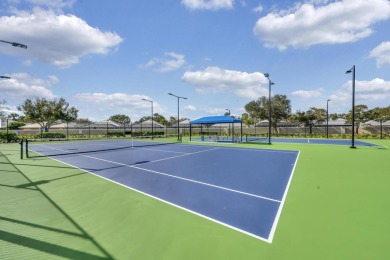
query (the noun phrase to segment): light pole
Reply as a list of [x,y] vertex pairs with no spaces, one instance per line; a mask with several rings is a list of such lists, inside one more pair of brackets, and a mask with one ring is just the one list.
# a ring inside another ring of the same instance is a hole
[[271,104],[272,106],[271,101],[271,85],[274,85],[274,82],[271,81],[269,77],[269,73],[264,73],[264,76],[268,79],[269,83],[269,129],[268,133],[269,137],[269,142],[267,143],[271,144],[271,117],[272,115]]
[[355,65],[353,65],[353,66],[350,70],[346,71],[346,74],[352,73],[352,143],[351,148],[356,148],[354,144],[354,139],[355,129],[354,131],[355,123]]
[[141,100],[146,101],[151,103],[151,119],[152,135],[152,139],[154,139],[153,124],[153,101],[146,99],[142,98],[144,99]]
[[[5,43],[10,44],[15,47],[19,47],[22,48],[27,49],[27,45],[21,44],[16,42],[12,42],[1,40],[0,41],[1,42]],[[9,142],[8,129],[8,117],[7,120],[7,143]],[[0,76],[0,78],[5,79],[10,79],[10,77],[6,76]]]
[[15,47],[19,47],[22,48],[27,49],[27,45],[21,44],[22,43],[12,42],[1,40],[0,41],[1,42],[5,43],[10,44]]
[[[230,122],[228,125],[228,134],[230,137]],[[228,111],[228,116],[230,116],[230,109],[226,109],[224,110]]]
[[328,104],[330,100],[331,99],[327,99],[327,103],[326,118],[326,130],[327,138],[330,138],[328,137],[329,131],[328,132],[329,117],[329,108]]
[[180,131],[179,120],[180,122],[179,117],[179,100],[182,99],[188,99],[185,97],[183,97],[175,95],[171,93],[169,93],[167,94],[173,96],[177,98],[177,130],[178,140],[180,140],[180,136],[179,135]]

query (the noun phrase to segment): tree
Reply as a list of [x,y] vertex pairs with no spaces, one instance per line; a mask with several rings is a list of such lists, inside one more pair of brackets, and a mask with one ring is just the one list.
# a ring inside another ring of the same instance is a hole
[[77,115],[78,111],[76,108],[72,107],[68,109],[60,112],[61,114],[61,120],[67,123],[74,121],[77,119]]
[[154,113],[153,117],[154,121],[155,121],[160,124],[163,125],[167,125],[168,123],[168,122],[165,117],[157,113]]
[[367,112],[369,119],[372,120],[385,121],[390,120],[390,106],[382,108],[378,107],[377,107],[368,111]]
[[80,125],[83,125],[84,126],[93,124],[93,121],[92,121],[87,118],[79,118],[75,120],[76,123]]
[[[153,121],[158,123],[162,125],[167,125],[168,123],[168,122],[165,117],[157,113],[154,113],[153,116]],[[146,121],[151,120],[151,116],[145,116],[141,118],[135,123],[140,123]]]
[[33,99],[26,99],[22,105],[18,107],[18,110],[23,112],[28,122],[37,123],[45,130],[43,131],[48,132],[51,126],[58,121],[67,121],[76,119],[78,111],[75,107],[69,107],[69,103],[65,101],[63,97],[58,100],[49,101],[44,98],[39,98],[37,97]]
[[[361,104],[360,105],[356,105],[354,108],[355,112],[355,133],[358,134],[360,124],[366,122],[370,120],[370,113],[369,113],[367,105]],[[347,123],[352,123],[352,110],[350,110],[346,117]]]
[[130,117],[126,115],[121,114],[117,114],[112,116],[108,119],[114,122],[119,123],[123,125],[128,125],[131,121]]
[[[170,126],[178,125],[177,124],[178,122],[177,123],[177,118],[173,116],[170,116],[169,121],[166,123]],[[190,120],[187,118],[182,118],[178,121],[180,122],[187,120]]]
[[243,124],[249,126],[249,125],[253,125],[257,122],[256,121],[255,119],[250,117],[248,113],[243,113],[241,117],[242,119]]
[[[287,119],[291,113],[291,102],[286,95],[282,95],[274,95],[271,99],[272,105],[271,107],[272,113],[271,115],[272,125],[277,132],[277,123],[283,119],[287,120]],[[251,118],[256,119],[268,119],[269,115],[269,101],[267,97],[263,96],[256,101],[252,101],[245,105],[245,109]]]
[[15,121],[19,119],[20,115],[16,113],[10,113],[8,117],[9,118]]
[[15,122],[10,122],[8,125],[8,129],[15,130],[19,129],[19,127],[24,126],[25,126],[25,123],[21,122],[13,121]]
[[173,126],[173,125],[177,124],[177,118],[173,116],[170,116],[169,120],[168,125]]
[[298,111],[296,113],[296,117],[297,121],[298,121],[305,124],[305,126],[308,126],[310,134],[312,133],[312,127],[316,124],[323,123],[326,119],[326,110],[324,109],[312,107],[307,111],[306,112]]

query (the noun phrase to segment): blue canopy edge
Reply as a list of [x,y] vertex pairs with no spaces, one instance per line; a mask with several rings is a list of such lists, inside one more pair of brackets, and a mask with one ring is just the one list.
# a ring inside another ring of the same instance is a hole
[[228,123],[242,123],[242,121],[238,119],[234,118],[230,116],[206,116],[208,117],[204,117],[194,120],[190,121],[190,124],[211,124]]

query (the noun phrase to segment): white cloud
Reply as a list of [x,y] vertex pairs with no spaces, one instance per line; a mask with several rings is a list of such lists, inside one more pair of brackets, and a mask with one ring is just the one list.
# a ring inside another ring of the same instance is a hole
[[193,112],[198,110],[197,109],[195,106],[191,105],[188,105],[184,107],[185,110]]
[[[379,106],[380,101],[384,101],[384,105],[388,106],[389,104],[385,102],[390,100],[390,81],[386,81],[382,79],[376,78],[370,81],[355,81],[355,103],[358,104],[365,103],[369,104],[372,103],[376,106]],[[333,101],[331,102],[347,105],[351,102],[352,98],[352,82],[348,81],[337,91],[329,98]]]
[[0,91],[2,94],[2,98],[7,99],[13,100],[22,98],[43,97],[49,99],[53,99],[57,97],[50,88],[52,85],[58,83],[59,81],[57,77],[52,75],[48,77],[48,80],[36,78],[31,77],[29,74],[23,73],[16,73],[14,74],[10,74],[11,79],[0,80]]
[[209,10],[228,9],[229,9],[233,8],[234,0],[182,0],[181,3],[182,4],[188,8],[194,10],[200,9]]
[[44,6],[52,8],[57,9],[69,8],[72,7],[76,0],[24,0],[36,6]]
[[232,93],[237,96],[250,99],[256,98],[268,94],[268,81],[261,72],[250,73],[230,70],[223,69],[218,67],[209,67],[204,70],[191,72],[185,72],[182,78],[183,81],[191,85],[195,86],[197,92],[206,94],[207,93]]
[[[110,94],[104,93],[81,93],[74,96],[73,98],[78,105],[76,107],[80,109],[81,113],[84,115],[89,115],[86,117],[93,118],[99,120],[105,119],[115,114],[124,114],[130,116],[133,122],[141,116],[150,115],[151,103],[141,100],[143,99],[154,100],[148,96],[136,94],[114,93]],[[153,104],[154,113],[161,113],[165,110],[160,106],[160,104],[154,101]],[[136,113],[141,113],[141,115]]]
[[370,56],[376,58],[377,63],[377,67],[381,67],[384,65],[390,65],[390,41],[386,41],[388,42],[383,42],[372,50],[370,53]]
[[31,66],[32,65],[32,61],[29,59],[27,59],[23,61],[23,65],[26,66]]
[[260,3],[259,5],[251,10],[255,13],[261,13],[263,10],[264,9],[262,5]]
[[372,34],[372,25],[379,21],[388,19],[390,16],[390,2],[387,0],[342,0],[323,5],[319,5],[328,1],[314,1],[297,6],[292,10],[285,10],[271,13],[259,19],[254,28],[254,34],[264,43],[266,47],[275,47],[282,51],[290,46],[297,48],[306,48],[318,44],[338,44],[357,41]]
[[318,97],[321,96],[324,90],[323,88],[319,88],[321,89],[311,90],[299,90],[292,92],[292,95],[295,96],[300,97],[305,99],[309,99],[314,97]]
[[166,72],[178,69],[184,65],[185,63],[185,55],[179,54],[172,52],[165,52],[163,58],[154,58],[149,61],[145,64],[140,67],[147,68],[153,68],[158,71],[162,72]]
[[225,109],[217,108],[210,108],[205,110],[208,115],[223,115],[227,112],[226,111]]
[[91,54],[106,54],[113,48],[117,46],[122,42],[122,38],[114,32],[104,32],[87,24],[87,22],[71,14],[66,15],[58,14],[51,10],[44,10],[40,8],[34,8],[32,12],[15,10],[13,16],[4,16],[0,17],[0,30],[4,39],[17,39],[21,43],[28,45],[28,50],[21,50],[18,48],[10,48],[4,44],[0,46],[0,53],[16,55],[24,55],[33,60],[36,59],[60,68],[67,68],[78,63],[81,57]]

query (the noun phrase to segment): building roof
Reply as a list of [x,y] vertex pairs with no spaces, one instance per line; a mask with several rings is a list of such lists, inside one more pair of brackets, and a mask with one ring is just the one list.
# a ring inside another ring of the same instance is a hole
[[[136,127],[140,126],[145,127],[151,127],[152,125],[152,120],[147,120],[140,123],[134,124],[131,126]],[[161,124],[153,120],[153,127],[160,127],[162,128],[165,127]]]
[[[379,121],[371,120],[365,123],[364,124],[364,125],[379,126],[380,124],[380,122]],[[384,126],[390,125],[390,120],[386,121],[383,121],[382,124]]]

